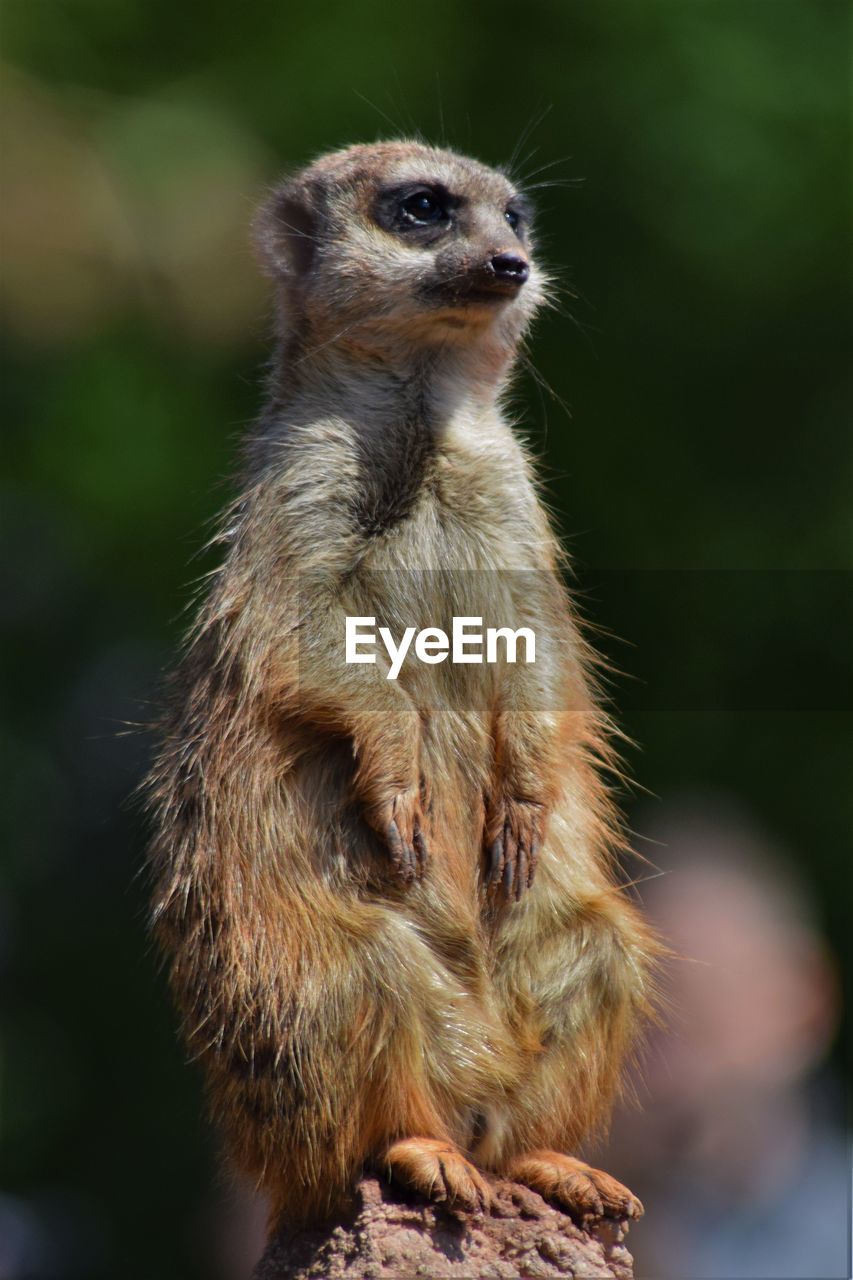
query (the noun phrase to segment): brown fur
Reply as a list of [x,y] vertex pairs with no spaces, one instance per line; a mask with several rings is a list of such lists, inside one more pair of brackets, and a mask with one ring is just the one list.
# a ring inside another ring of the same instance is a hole
[[[258,223],[258,243],[277,286],[279,349],[265,413],[246,451],[243,491],[222,526],[223,554],[178,674],[150,792],[155,813],[153,926],[166,955],[189,1046],[205,1067],[212,1107],[236,1163],[269,1194],[274,1219],[297,1221],[329,1212],[371,1160],[428,1193],[472,1204],[485,1198],[477,1168],[529,1177],[587,1210],[595,1192],[561,1156],[606,1117],[638,1018],[647,1007],[655,942],[613,880],[612,854],[620,841],[598,766],[609,759],[607,723],[590,690],[589,658],[559,576],[561,555],[531,481],[531,467],[499,407],[516,346],[545,290],[535,263],[524,286],[496,291],[486,263],[508,251],[530,261],[530,229],[509,227],[503,209],[518,195],[507,177],[461,157],[412,143],[389,143],[328,155],[274,192]],[[448,626],[451,615],[497,616],[500,623],[533,626],[543,655],[534,666],[405,666],[395,683],[381,666],[343,664],[343,617],[370,614],[392,626]],[[399,225],[400,190],[414,184],[448,193],[456,203],[440,226]]]

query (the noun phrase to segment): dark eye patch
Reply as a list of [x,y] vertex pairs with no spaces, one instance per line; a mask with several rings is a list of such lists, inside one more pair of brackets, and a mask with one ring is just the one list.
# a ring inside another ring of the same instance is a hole
[[434,192],[423,190],[408,196],[401,200],[399,206],[400,215],[404,221],[416,225],[422,225],[449,220],[449,211],[444,203]]
[[529,201],[523,195],[516,195],[511,198],[507,205],[504,215],[505,219],[515,234],[521,236],[530,220],[531,208]]
[[383,189],[378,195],[375,212],[376,221],[386,229],[402,233],[424,231],[439,234],[448,227],[459,202],[442,184],[409,183]]

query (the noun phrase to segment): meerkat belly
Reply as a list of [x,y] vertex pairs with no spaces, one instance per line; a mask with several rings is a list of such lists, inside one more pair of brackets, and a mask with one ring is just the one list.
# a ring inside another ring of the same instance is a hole
[[[465,855],[458,872],[469,890],[474,889],[483,827],[483,798],[494,766],[494,719],[506,657],[506,639],[491,634],[518,625],[511,571],[502,571],[493,536],[488,544],[475,536],[464,520],[431,499],[417,503],[405,520],[375,540],[359,571],[357,589],[348,606],[368,620],[367,631],[375,636],[376,661],[418,709],[422,722],[421,765],[430,794],[435,830],[442,833],[440,843]],[[379,635],[386,632],[388,645]]]

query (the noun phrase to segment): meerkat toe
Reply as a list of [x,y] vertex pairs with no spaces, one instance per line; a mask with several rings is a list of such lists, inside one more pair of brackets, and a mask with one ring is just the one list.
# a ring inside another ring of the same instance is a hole
[[447,1200],[449,1204],[463,1208],[474,1213],[487,1211],[491,1203],[491,1194],[488,1185],[475,1168],[461,1156],[454,1156],[449,1160],[444,1157],[440,1157],[447,1195]]
[[425,838],[420,828],[416,828],[413,837],[413,845],[416,861],[416,874],[418,877],[422,876],[426,868],[429,858],[429,853]]
[[503,874],[505,855],[504,837],[503,832],[489,846],[489,860],[486,875],[486,882],[489,892],[493,894],[501,882]]
[[396,823],[392,820],[386,829],[386,837],[393,867],[403,880],[412,880],[415,875],[415,863],[413,854],[411,849],[401,836]]
[[587,1166],[586,1175],[595,1186],[604,1208],[604,1215],[610,1217],[625,1217],[638,1219],[643,1215],[644,1209],[640,1200],[626,1187],[606,1172]]
[[488,823],[486,830],[486,865],[484,875],[487,894],[492,899],[502,898],[506,903],[518,902],[533,883],[541,840],[542,821],[541,806],[517,800],[503,802],[498,811],[501,817],[496,836],[489,835],[495,831],[494,823]]
[[491,1190],[479,1171],[451,1144],[443,1141],[423,1138],[411,1138],[397,1141],[386,1151],[383,1162],[392,1178],[429,1199],[472,1212],[483,1212],[491,1206]]
[[568,1210],[575,1219],[582,1222],[604,1217],[639,1218],[643,1212],[643,1205],[628,1189],[609,1175],[574,1158],[552,1151],[536,1151],[515,1159],[507,1169],[507,1176],[537,1191],[545,1198],[555,1201]]
[[410,882],[421,877],[425,870],[428,854],[421,803],[420,789],[412,787],[393,796],[391,800],[380,808],[373,820],[376,829],[384,835],[392,867],[401,880]]

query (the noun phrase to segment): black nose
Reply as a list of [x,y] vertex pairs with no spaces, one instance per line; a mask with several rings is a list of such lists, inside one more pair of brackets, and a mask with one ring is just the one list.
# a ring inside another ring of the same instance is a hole
[[500,280],[521,285],[528,279],[530,272],[529,266],[526,260],[515,252],[505,252],[492,256],[490,264],[495,276]]

